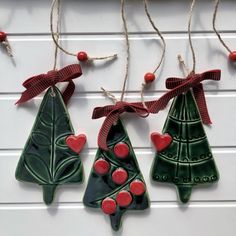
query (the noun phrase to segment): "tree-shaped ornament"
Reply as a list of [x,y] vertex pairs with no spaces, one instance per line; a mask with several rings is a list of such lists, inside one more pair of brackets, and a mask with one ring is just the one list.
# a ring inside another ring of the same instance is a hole
[[[22,95],[20,99],[17,103],[20,104],[27,101],[48,87],[50,87],[47,91],[40,106],[34,125],[21,155],[15,174],[17,180],[39,184],[43,190],[43,199],[46,204],[50,204],[53,200],[55,189],[60,185],[74,183],[81,183],[83,179],[83,169],[81,161],[78,155],[86,141],[86,136],[82,134],[77,136],[75,136],[65,104],[64,100],[68,101],[74,90],[72,79],[81,75],[81,70],[79,64],[74,64],[66,67],[58,71],[50,72],[46,74],[39,75],[31,78],[24,83],[24,85],[27,89]],[[69,81],[69,85],[62,95],[57,87],[53,86],[49,86],[61,81]]]
[[122,215],[128,210],[143,210],[149,207],[149,201],[145,183],[137,162],[136,157],[127,133],[122,123],[121,119],[118,119],[115,124],[113,124],[109,132],[107,139],[108,150],[98,149],[85,193],[83,201],[86,206],[96,208],[101,208],[104,213],[110,215],[111,225],[114,230],[118,230],[120,228]]
[[94,108],[93,119],[104,117],[106,118],[100,130],[98,137],[98,149],[85,193],[83,201],[86,206],[96,208],[100,208],[106,214],[110,215],[111,225],[115,231],[120,229],[122,215],[128,210],[143,210],[149,208],[149,199],[145,183],[137,162],[136,157],[127,133],[122,123],[120,116],[123,113],[128,112],[135,113],[141,117],[147,117],[149,113],[144,103],[143,93],[146,86],[155,80],[155,73],[161,65],[164,57],[165,49],[165,43],[164,39],[152,20],[149,13],[146,0],[144,0],[145,11],[153,28],[161,38],[164,47],[160,62],[154,71],[145,74],[141,92],[142,102],[136,103],[129,103],[123,101],[129,69],[130,47],[127,26],[125,18],[125,0],[121,0],[121,12],[126,42],[126,49],[127,55],[126,60],[126,69],[122,92],[120,101],[117,101],[115,96],[103,89],[106,96],[110,97],[114,101],[115,105]]
[[[48,89],[41,106],[33,128],[21,156],[16,172],[16,178],[21,181],[33,182],[42,186],[43,190],[45,203],[49,204],[53,201],[53,197],[56,187],[63,184],[77,183],[81,183],[83,179],[83,170],[81,162],[78,155],[82,149],[86,141],[86,136],[82,134],[75,136],[69,117],[67,110],[65,106],[73,94],[75,88],[74,79],[82,75],[81,67],[78,63],[70,65],[59,70],[57,68],[58,48],[66,54],[77,57],[79,61],[96,60],[111,59],[116,58],[116,54],[111,56],[91,58],[85,52],[73,53],[67,51],[59,45],[60,17],[60,0],[53,0],[50,13],[50,27],[52,39],[55,44],[55,53],[53,70],[45,74],[41,74],[33,77],[25,81],[22,85],[26,88],[17,104],[24,103]],[[60,82],[67,82],[68,84],[62,95],[55,85]],[[54,22],[55,6],[56,8],[56,29],[54,32]]]
[[157,101],[150,105],[150,112],[155,113],[164,108],[170,99],[174,97],[172,104],[163,129],[162,134],[155,132],[151,134],[151,139],[156,149],[155,159],[151,171],[151,176],[154,181],[169,183],[176,185],[181,202],[185,203],[189,201],[193,187],[199,184],[208,184],[218,181],[219,176],[207,138],[202,122],[206,124],[211,123],[208,113],[203,89],[201,81],[206,80],[220,80],[220,70],[214,70],[199,74],[191,74],[186,79],[174,78],[167,79],[166,86],[171,90],[164,95]]
[[163,129],[163,134],[154,133],[150,136],[157,151],[151,171],[151,176],[154,181],[172,183],[176,185],[179,195],[180,200],[184,203],[189,201],[193,187],[198,184],[206,184],[218,181],[219,176],[205,132],[202,123],[209,125],[211,121],[208,111],[202,82],[206,80],[219,81],[221,74],[221,70],[212,70],[199,74],[195,73],[196,63],[196,57],[191,36],[191,26],[193,11],[195,6],[196,0],[192,0],[189,13],[188,26],[189,43],[192,55],[193,65],[191,70],[188,69],[180,55],[178,57],[179,61],[183,67],[185,74],[187,74],[186,78],[168,78],[166,81],[166,87],[171,90],[162,96],[155,102],[151,102],[147,105],[150,113],[156,113],[165,108],[170,100],[174,98],[172,105]]

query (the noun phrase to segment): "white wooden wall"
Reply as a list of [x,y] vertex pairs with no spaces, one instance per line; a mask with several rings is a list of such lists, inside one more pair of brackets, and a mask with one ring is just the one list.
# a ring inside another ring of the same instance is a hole
[[[219,183],[207,188],[194,188],[191,201],[186,207],[178,204],[175,187],[150,182],[149,173],[154,154],[149,138],[149,132],[161,130],[167,114],[167,109],[158,115],[151,115],[146,120],[129,117],[125,122],[141,168],[146,181],[151,200],[151,209],[145,212],[135,213],[129,212],[124,216],[122,230],[117,233],[112,232],[108,218],[99,211],[83,208],[82,198],[96,151],[97,135],[103,120],[90,120],[93,107],[111,103],[103,97],[99,87],[103,86],[119,97],[124,74],[125,54],[124,40],[122,36],[122,25],[119,13],[119,0],[63,0],[62,30],[63,34],[61,41],[63,46],[74,52],[85,50],[92,56],[106,55],[117,52],[120,56],[115,62],[83,67],[84,75],[76,81],[76,92],[69,106],[69,110],[75,130],[88,135],[88,143],[82,155],[86,177],[83,185],[60,187],[57,192],[55,202],[50,208],[43,205],[41,188],[35,185],[17,182],[13,176],[21,151],[33,124],[42,96],[20,107],[14,105],[23,89],[21,83],[30,76],[51,70],[53,60],[53,46],[49,31],[49,11],[51,0],[0,0],[0,29],[10,33],[9,38],[14,54],[14,62],[0,49],[0,78],[1,82],[0,89],[0,236],[28,236],[55,235],[59,236],[90,235],[102,236],[109,235],[139,236],[143,235],[180,236],[236,236],[236,230],[236,104],[236,68],[227,62],[227,54],[221,46],[213,33],[211,24],[213,7],[213,0],[198,0],[193,22],[193,41],[197,54],[197,71],[202,72],[209,69],[222,68],[222,81],[218,84],[213,82],[205,83],[207,102],[213,122],[212,128],[205,128],[221,175]],[[166,58],[163,69],[159,74],[157,82],[145,96],[149,99],[159,97],[165,89],[164,82],[168,76],[182,76],[176,58],[177,54],[181,53],[187,62],[191,62],[190,51],[187,43],[186,24],[190,0],[150,0],[150,11],[156,23],[164,34],[167,44]],[[128,0],[127,6],[128,24],[131,35],[131,63],[130,80],[128,87],[127,100],[131,101],[139,99],[139,89],[144,73],[153,69],[160,53],[160,46],[157,42],[156,37],[145,16],[141,0]],[[228,44],[236,51],[236,0],[222,0],[217,24]],[[60,66],[76,62],[75,58],[60,54]]]

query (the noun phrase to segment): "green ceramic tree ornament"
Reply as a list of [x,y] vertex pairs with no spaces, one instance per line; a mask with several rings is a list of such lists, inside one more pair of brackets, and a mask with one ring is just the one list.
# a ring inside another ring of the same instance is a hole
[[199,184],[209,184],[218,181],[219,177],[218,171],[214,161],[213,157],[202,122],[196,102],[190,89],[187,93],[179,95],[174,99],[163,129],[163,134],[154,133],[150,136],[157,151],[151,171],[152,180],[167,183],[172,183],[176,186],[181,202],[186,203],[189,201],[193,187]]
[[143,210],[149,207],[149,200],[144,180],[139,168],[131,143],[125,129],[122,124],[120,118],[117,123],[110,129],[107,140],[107,144],[109,148],[109,151],[105,151],[99,148],[96,155],[95,161],[92,168],[83,200],[84,204],[89,207],[102,209],[102,211],[110,216],[111,224],[112,228],[116,231],[120,228],[122,215],[128,210]]
[[85,136],[75,137],[68,113],[60,92],[55,86],[54,88],[49,88],[44,97],[42,102],[32,130],[21,155],[15,174],[17,180],[39,184],[43,190],[43,198],[45,203],[48,204],[52,203],[55,191],[57,186],[65,184],[80,183],[83,179],[83,169],[81,161],[78,154],[86,141]]

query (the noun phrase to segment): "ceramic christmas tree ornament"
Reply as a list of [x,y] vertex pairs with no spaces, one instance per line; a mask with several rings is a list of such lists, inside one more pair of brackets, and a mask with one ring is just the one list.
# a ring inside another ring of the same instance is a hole
[[156,113],[165,108],[170,100],[174,98],[168,115],[161,134],[156,132],[151,134],[151,139],[156,150],[155,160],[151,169],[151,178],[155,181],[174,184],[177,188],[179,198],[182,203],[187,203],[190,199],[192,188],[197,185],[209,184],[218,181],[219,175],[203,125],[203,123],[209,125],[211,121],[208,111],[202,82],[211,80],[216,81],[220,80],[221,70],[212,70],[199,74],[195,73],[196,61],[196,57],[192,42],[190,29],[193,11],[196,1],[192,0],[190,10],[188,26],[189,42],[192,54],[193,66],[191,72],[186,66],[180,55],[178,58],[188,75],[184,78],[177,78],[173,77],[166,80],[166,88],[170,90],[162,96],[155,102],[150,102],[146,103],[150,113]]
[[[35,183],[40,185],[43,189],[44,202],[48,205],[52,203],[56,187],[64,184],[81,183],[83,179],[83,168],[80,160],[79,155],[86,142],[86,136],[83,134],[75,135],[73,130],[67,110],[66,105],[73,94],[75,89],[75,85],[73,80],[82,75],[82,71],[79,64],[73,64],[57,70],[57,63],[58,49],[60,49],[65,53],[74,56],[78,56],[78,61],[87,61],[89,58],[85,52],[81,52],[77,55],[69,52],[62,48],[59,44],[59,32],[60,0],[53,0],[50,13],[50,26],[52,38],[55,45],[55,56],[53,69],[45,74],[41,74],[28,79],[22,84],[26,89],[17,103],[20,104],[28,101],[48,89],[44,97],[37,116],[35,123],[24,148],[18,165],[16,171],[16,176],[17,180]],[[55,85],[62,82],[68,85],[61,95],[61,93]],[[54,23],[55,6],[56,8],[56,32],[54,32],[53,22]],[[99,59],[108,59],[111,57],[104,57]]]
[[195,99],[191,90],[176,97],[173,102],[168,115],[162,132],[164,134],[161,139],[155,139],[156,135],[154,132],[152,135],[152,140],[156,149],[156,156],[152,167],[151,174],[152,179],[155,181],[174,184],[177,188],[178,194],[181,202],[185,203],[189,201],[193,187],[199,184],[209,184],[218,181],[219,176],[207,138]]
[[83,201],[86,206],[96,208],[100,208],[105,214],[109,215],[111,221],[111,225],[114,230],[118,230],[120,228],[122,215],[129,210],[143,210],[149,207],[149,201],[144,180],[140,170],[130,141],[127,133],[120,119],[119,118],[114,126],[113,124],[108,134],[107,143],[108,151],[101,148],[98,149],[85,193]]
[[[75,136],[66,107],[65,103],[67,103],[74,91],[74,84],[72,80],[82,75],[80,65],[70,65],[60,70],[51,71],[46,74],[35,76],[25,81],[23,85],[26,89],[16,104],[21,104],[31,99],[47,89],[47,91],[40,106],[34,125],[23,150],[15,174],[17,180],[21,181],[34,183],[40,185],[43,190],[43,199],[46,204],[51,204],[53,200],[56,188],[64,184],[81,183],[83,179],[83,167],[79,155],[86,142],[86,136],[82,134]],[[59,82],[69,82],[67,87],[62,95],[55,84]]]
[[164,45],[163,53],[160,62],[154,72],[149,72],[145,74],[141,94],[142,101],[134,103],[124,101],[124,96],[129,75],[130,53],[130,46],[128,33],[125,14],[125,0],[121,0],[121,12],[126,42],[126,52],[127,54],[124,81],[120,100],[118,101],[115,96],[103,89],[105,95],[113,100],[114,104],[102,107],[95,107],[92,118],[95,119],[106,117],[98,134],[98,149],[88,182],[83,201],[86,206],[94,208],[99,208],[105,214],[109,215],[112,228],[116,231],[120,229],[122,216],[126,211],[133,210],[144,210],[148,208],[150,204],[145,182],[138,165],[134,151],[126,130],[123,125],[121,117],[122,113],[134,113],[138,116],[144,118],[148,116],[149,112],[144,103],[143,93],[145,86],[155,80],[155,73],[162,63],[165,51],[165,43],[162,36],[152,20],[148,11],[146,0],[144,1],[145,7],[145,11],[152,26],[162,40]]
[[[16,180],[35,183],[41,186],[43,190],[43,199],[46,204],[51,204],[53,200],[55,191],[58,186],[65,184],[80,183],[83,179],[83,169],[79,154],[85,143],[85,139],[83,134],[83,139],[77,139],[76,138],[72,146],[68,140],[74,133],[67,110],[60,92],[56,87],[49,88],[44,97],[40,107],[33,127],[22,153],[16,170]],[[74,146],[79,146],[79,149],[75,149]]]

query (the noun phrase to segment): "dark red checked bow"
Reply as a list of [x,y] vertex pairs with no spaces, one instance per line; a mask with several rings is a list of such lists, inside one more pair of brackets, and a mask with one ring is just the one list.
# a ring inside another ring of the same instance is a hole
[[23,85],[26,89],[22,94],[20,99],[16,102],[16,104],[20,104],[26,102],[35,97],[41,93],[48,88],[55,85],[56,83],[61,82],[69,82],[65,90],[62,95],[65,103],[66,105],[67,103],[71,97],[75,89],[75,86],[73,80],[74,79],[82,75],[82,71],[80,65],[78,64],[73,64],[68,66],[67,66],[59,70],[54,70],[50,71],[46,74],[42,74],[35,76],[32,77],[26,80],[23,84]]
[[98,139],[98,146],[102,149],[107,151],[108,150],[107,143],[107,137],[112,125],[118,121],[120,115],[125,112],[135,113],[139,116],[144,118],[148,116],[149,114],[148,110],[147,109],[143,107],[142,103],[134,103],[122,102],[118,102],[114,105],[110,105],[102,107],[96,107],[93,112],[92,119],[97,119],[105,116],[106,117],[99,132]]
[[150,114],[151,113],[157,113],[161,110],[165,108],[170,100],[175,97],[181,94],[186,92],[190,89],[192,88],[195,99],[197,103],[202,120],[204,124],[211,124],[211,122],[208,111],[206,103],[205,96],[202,83],[201,82],[205,80],[210,80],[219,81],[221,76],[221,71],[219,70],[210,70],[212,71],[208,71],[201,74],[190,74],[186,79],[178,78],[168,78],[166,81],[166,87],[171,90],[169,91],[157,100],[158,101],[152,102],[147,102],[146,105],[148,106]]

